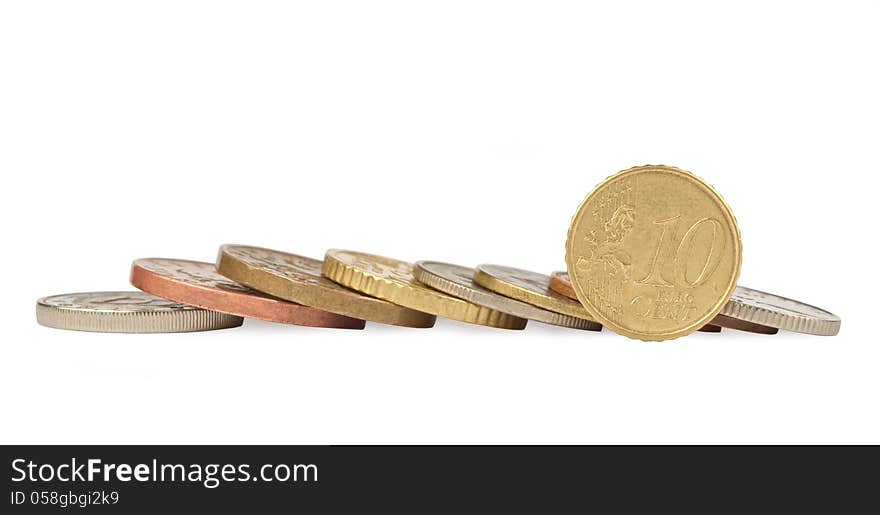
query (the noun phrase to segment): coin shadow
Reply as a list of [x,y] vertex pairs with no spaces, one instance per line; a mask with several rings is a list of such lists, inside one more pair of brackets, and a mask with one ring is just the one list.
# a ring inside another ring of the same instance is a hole
[[325,327],[304,326],[292,324],[275,323],[256,319],[245,319],[244,324],[235,331],[261,335],[276,334],[282,334],[286,331],[303,332],[312,335],[347,334],[360,334],[366,332],[388,334],[404,332],[418,332],[432,330],[428,328],[413,328],[368,321],[364,329],[352,329]]
[[[228,334],[234,333],[252,335],[286,335],[290,332],[303,336],[350,334],[366,337],[363,333],[382,336],[419,335],[424,331],[439,332],[465,338],[478,338],[482,335],[503,335],[514,338],[518,335],[532,339],[539,338],[541,344],[582,342],[586,344],[613,339],[625,343],[645,343],[640,341],[623,337],[606,328],[601,331],[591,331],[574,329],[532,321],[522,330],[501,329],[440,318],[433,328],[412,328],[372,322],[367,322],[365,329],[360,330],[302,326],[269,322],[255,319],[246,319],[241,327],[221,332]],[[680,345],[686,343],[703,344],[721,343],[747,339],[754,342],[772,341],[778,343],[796,341],[804,335],[782,332],[775,335],[758,334],[726,328],[719,333],[708,333],[696,332],[686,337],[658,342],[647,342],[653,345]]]
[[291,324],[280,323],[265,321],[257,319],[246,318],[242,326],[234,330],[238,333],[265,335],[273,334],[274,335],[284,334],[288,332],[307,332],[311,334],[317,334],[329,332],[356,333],[362,332],[364,330],[326,327],[319,327]]
[[534,337],[543,338],[542,343],[571,343],[571,341],[576,339],[588,343],[595,341],[607,339],[609,334],[614,335],[614,333],[605,328],[601,331],[595,331],[576,329],[533,321],[530,321],[524,331]]

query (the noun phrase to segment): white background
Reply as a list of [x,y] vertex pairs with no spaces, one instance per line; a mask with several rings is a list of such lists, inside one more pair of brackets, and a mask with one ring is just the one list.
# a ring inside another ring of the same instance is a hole
[[[3,221],[0,384],[2,443],[880,443],[877,248],[878,143],[880,139],[880,9],[877,2],[646,2],[314,2],[29,2],[4,2],[0,8],[0,163]],[[745,247],[741,284],[790,296],[833,310],[843,318],[842,332],[832,339],[788,333],[770,337],[726,331],[655,344],[534,324],[521,333],[441,321],[430,331],[369,324],[365,331],[322,330],[247,321],[241,329],[182,335],[117,335],[68,332],[39,327],[33,313],[36,297],[72,291],[126,289],[130,260],[150,256],[213,260],[219,243],[250,243],[320,258],[329,246],[367,251],[409,260],[432,259],[471,265],[489,261],[547,272],[564,268],[564,242],[571,215],[596,183],[620,169],[647,163],[677,165],[701,175],[722,193],[738,217]]]

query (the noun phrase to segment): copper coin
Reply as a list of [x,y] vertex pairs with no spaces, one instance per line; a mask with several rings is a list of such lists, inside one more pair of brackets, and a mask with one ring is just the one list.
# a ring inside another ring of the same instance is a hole
[[562,295],[575,300],[578,300],[567,272],[559,271],[551,273],[550,287],[552,290]]
[[[575,300],[578,300],[570,280],[568,273],[563,271],[556,271],[551,274],[550,288],[560,294]],[[748,331],[739,327],[726,326],[718,323],[720,316],[712,320],[713,324],[708,324],[698,329],[698,331],[716,333],[721,332],[722,326]],[[763,332],[761,331],[751,331],[754,332]]]
[[363,329],[365,321],[281,300],[245,287],[218,274],[213,264],[186,260],[150,258],[134,260],[131,270],[131,284],[144,291],[169,300],[214,311],[273,322],[316,327]]

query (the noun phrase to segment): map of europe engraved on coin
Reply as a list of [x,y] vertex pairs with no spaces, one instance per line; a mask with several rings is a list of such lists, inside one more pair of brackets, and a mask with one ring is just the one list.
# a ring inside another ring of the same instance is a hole
[[636,179],[628,179],[614,185],[597,199],[596,206],[590,213],[597,223],[599,229],[592,229],[582,238],[586,246],[585,252],[578,255],[575,266],[591,279],[588,284],[588,293],[596,303],[611,320],[620,321],[624,308],[624,285],[630,278],[632,258],[623,247],[623,241],[632,229],[636,219],[636,203],[635,199]]

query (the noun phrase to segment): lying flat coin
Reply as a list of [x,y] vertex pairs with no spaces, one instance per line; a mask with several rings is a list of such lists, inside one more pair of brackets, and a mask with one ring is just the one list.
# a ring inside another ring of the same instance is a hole
[[415,264],[414,275],[418,281],[449,295],[518,317],[541,322],[565,327],[597,331],[601,330],[601,325],[587,320],[562,314],[547,310],[497,294],[474,283],[473,278],[475,270],[471,268],[452,264],[429,261],[420,261]]
[[592,317],[579,302],[568,298],[550,289],[550,276],[526,270],[505,266],[484,264],[477,267],[473,279],[475,283],[494,292],[547,310],[582,319],[593,321]]
[[38,299],[36,307],[37,322],[44,326],[61,329],[96,332],[133,333],[165,333],[203,331],[236,327],[240,326],[244,320],[240,317],[180,304],[139,291],[129,292],[92,292],[57,295]]
[[434,325],[436,317],[430,314],[410,309],[349,290],[321,276],[322,261],[274,250],[242,245],[224,245],[220,248],[217,260],[217,269],[220,274],[241,284],[276,297],[330,312],[380,323],[419,328],[428,328]]
[[316,327],[362,329],[365,325],[364,321],[282,300],[248,288],[236,283],[217,273],[213,264],[186,260],[150,258],[133,261],[131,272],[131,282],[135,287],[157,296],[177,302],[224,313],[273,322]]
[[735,288],[742,261],[741,237],[733,213],[717,192],[702,180],[686,171],[666,166],[642,166],[620,172],[603,181],[582,203],[573,218],[566,245],[566,265],[577,297],[598,322],[625,336],[646,340],[666,340],[686,335],[709,323],[725,307]]
[[439,292],[420,283],[413,277],[413,264],[393,259],[364,253],[332,249],[326,252],[322,273],[330,279],[349,288],[413,309],[460,321],[499,328],[512,329],[523,329],[528,321],[517,317]]
[[824,336],[832,336],[838,334],[841,324],[841,319],[828,311],[797,301],[769,293],[743,287],[737,287],[730,300],[722,311],[723,315],[744,321],[789,331]]
[[[578,300],[572,286],[567,272],[561,271],[551,273],[550,288],[560,294],[574,300]],[[705,325],[698,330],[702,332],[717,333],[721,332],[722,325],[715,323],[718,318],[713,319],[713,324],[709,324]],[[745,327],[741,325],[739,327]]]

